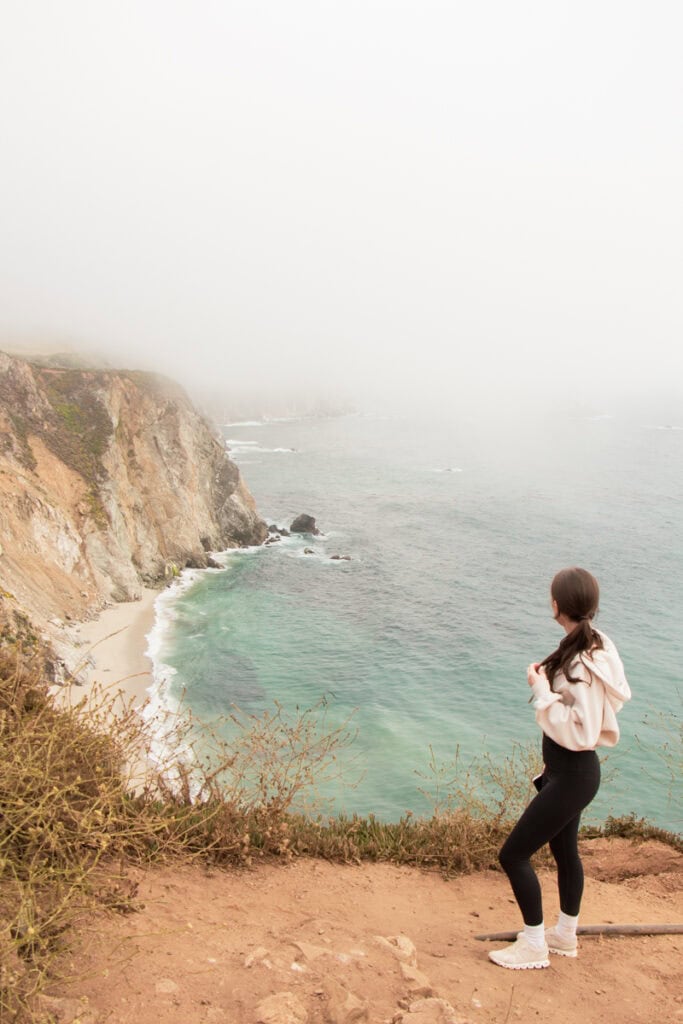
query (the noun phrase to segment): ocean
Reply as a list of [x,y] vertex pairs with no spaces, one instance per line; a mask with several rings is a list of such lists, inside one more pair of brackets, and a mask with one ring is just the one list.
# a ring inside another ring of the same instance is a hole
[[591,570],[601,583],[601,611],[595,623],[617,643],[634,696],[621,712],[622,742],[607,757],[603,787],[583,819],[595,822],[631,812],[677,832],[683,830],[680,784],[680,729],[683,682],[681,630],[683,598],[683,429],[652,421],[576,414],[510,424],[442,417],[365,415],[225,424],[226,442],[267,522],[286,528],[298,513],[313,514],[322,533],[316,537],[291,536],[269,546],[226,554],[224,570],[190,571],[161,599],[150,648],[155,660],[156,699],[172,706],[182,698],[200,720],[212,721],[235,706],[255,715],[279,703],[286,713],[323,704],[326,721],[333,727],[352,715],[353,743],[340,759],[344,779],[320,787],[330,810],[395,820],[409,810],[418,815],[432,811],[429,762],[466,764],[484,752],[503,758],[516,743],[541,742],[529,700],[525,666],[553,651],[563,634],[549,613],[549,583],[557,568],[579,564]]

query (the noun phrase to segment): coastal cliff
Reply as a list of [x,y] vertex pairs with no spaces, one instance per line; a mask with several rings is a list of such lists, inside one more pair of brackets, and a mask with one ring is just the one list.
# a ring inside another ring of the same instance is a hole
[[5,621],[28,621],[41,633],[52,619],[89,617],[111,602],[137,600],[144,585],[154,585],[186,566],[206,567],[210,551],[262,543],[267,532],[236,465],[228,458],[223,440],[213,426],[196,411],[180,386],[160,376],[139,372],[61,368],[24,361],[0,352],[0,610]]

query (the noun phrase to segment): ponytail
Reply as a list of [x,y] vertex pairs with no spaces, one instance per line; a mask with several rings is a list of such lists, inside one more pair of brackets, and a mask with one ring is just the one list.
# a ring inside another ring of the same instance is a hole
[[558,607],[558,615],[562,614],[577,624],[563,639],[556,650],[546,657],[541,664],[552,687],[553,680],[558,673],[562,673],[569,682],[575,683],[581,680],[572,676],[570,666],[583,652],[603,647],[602,637],[592,626],[592,620],[598,609],[599,595],[599,586],[596,579],[586,570],[575,567],[562,570],[557,573],[551,584],[551,594]]
[[572,631],[564,637],[556,650],[545,658],[540,667],[544,669],[551,686],[556,675],[561,672],[569,682],[574,683],[582,680],[571,675],[570,666],[582,652],[597,648],[602,648],[603,644],[601,636],[592,626],[591,620],[586,617],[579,621]]

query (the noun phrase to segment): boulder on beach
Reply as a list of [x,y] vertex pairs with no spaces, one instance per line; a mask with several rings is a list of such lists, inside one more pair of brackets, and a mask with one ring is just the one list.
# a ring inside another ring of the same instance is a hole
[[314,517],[306,514],[300,514],[295,519],[290,526],[291,533],[318,535],[321,533],[316,526],[316,521]]

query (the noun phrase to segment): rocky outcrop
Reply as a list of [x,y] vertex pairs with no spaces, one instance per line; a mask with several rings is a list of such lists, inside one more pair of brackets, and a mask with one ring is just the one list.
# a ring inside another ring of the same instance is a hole
[[172,382],[152,374],[38,366],[0,352],[0,601],[28,612],[39,627],[53,617],[83,617],[110,602],[136,599],[144,586],[174,575],[185,565],[207,566],[210,551],[261,543],[268,533],[235,464],[228,459],[222,437],[194,408],[182,390]]
[[291,533],[300,534],[320,535],[320,531],[316,526],[316,522],[315,518],[307,514],[299,514],[291,524],[289,529]]

